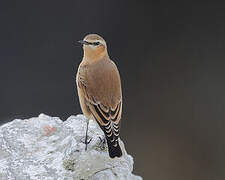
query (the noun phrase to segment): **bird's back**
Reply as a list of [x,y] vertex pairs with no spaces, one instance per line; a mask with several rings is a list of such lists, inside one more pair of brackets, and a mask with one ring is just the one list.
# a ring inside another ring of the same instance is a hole
[[91,64],[85,64],[83,68],[86,69],[83,71],[87,74],[85,76],[86,88],[87,94],[92,97],[94,97],[94,101],[98,103],[99,102],[105,106],[110,107],[114,109],[114,108],[122,98],[120,76],[118,70],[115,64],[111,60],[107,59],[103,59]]

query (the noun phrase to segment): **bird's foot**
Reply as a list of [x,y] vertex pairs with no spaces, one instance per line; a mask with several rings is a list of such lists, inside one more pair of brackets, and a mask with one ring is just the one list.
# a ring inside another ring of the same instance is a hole
[[92,138],[88,136],[86,136],[82,138],[81,141],[83,143],[86,145],[85,148],[85,152],[87,150],[87,145],[91,142]]
[[105,136],[99,136],[100,141],[99,146],[99,147],[101,150],[105,150],[106,148],[106,140]]

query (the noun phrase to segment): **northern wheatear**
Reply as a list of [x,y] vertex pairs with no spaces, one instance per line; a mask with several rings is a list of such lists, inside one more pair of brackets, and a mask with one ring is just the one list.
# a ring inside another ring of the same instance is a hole
[[[118,157],[122,157],[122,152],[118,142],[119,132],[119,123],[121,118],[122,106],[122,94],[120,76],[117,68],[113,61],[109,57],[107,50],[107,46],[105,40],[97,34],[88,34],[83,40],[79,41],[83,46],[84,54],[82,61],[79,66],[76,78],[79,99],[81,108],[83,112],[87,119],[94,119],[98,124],[103,131],[105,135],[107,142],[109,153],[110,158]],[[87,149],[87,140],[88,122],[87,120],[86,139],[85,137],[86,151]]]

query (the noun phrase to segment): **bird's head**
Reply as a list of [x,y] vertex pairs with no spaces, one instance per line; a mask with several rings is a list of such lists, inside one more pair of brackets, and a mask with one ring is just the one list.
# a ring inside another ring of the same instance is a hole
[[77,41],[83,45],[84,54],[84,58],[91,59],[91,60],[100,59],[107,55],[108,55],[107,50],[107,48],[105,40],[100,36],[96,34],[88,34],[83,40]]

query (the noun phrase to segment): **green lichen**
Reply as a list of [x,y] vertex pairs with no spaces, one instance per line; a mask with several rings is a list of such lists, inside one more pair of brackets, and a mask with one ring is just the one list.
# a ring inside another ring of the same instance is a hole
[[66,159],[68,160],[64,160],[63,165],[64,169],[69,170],[67,171],[72,171],[72,173],[75,169],[75,161],[71,159]]

